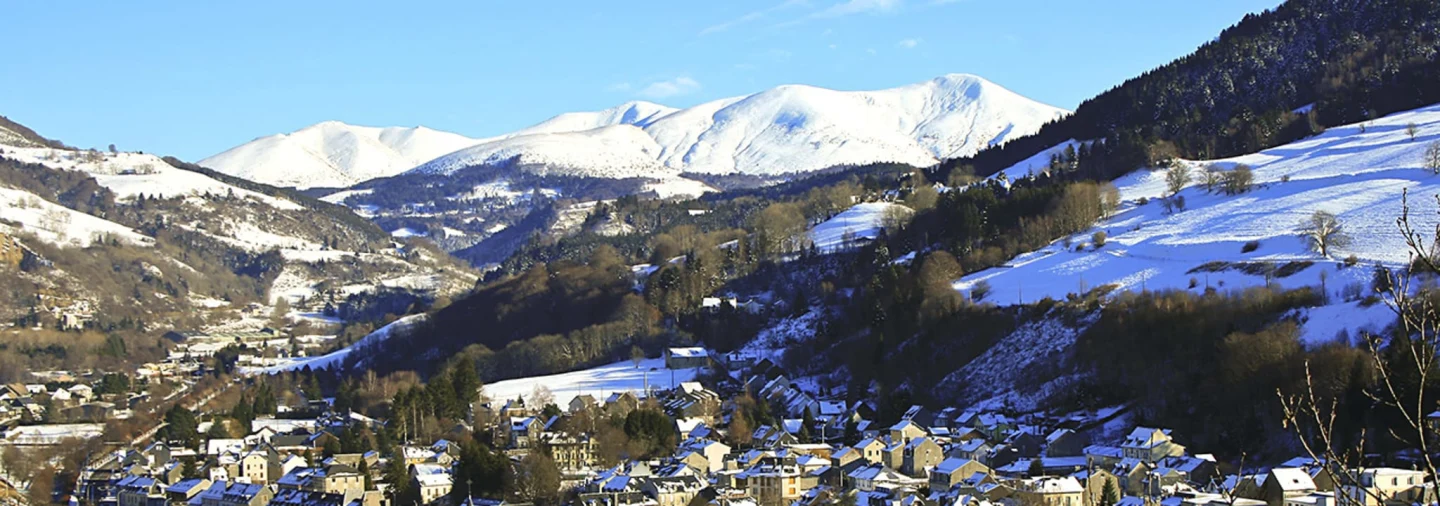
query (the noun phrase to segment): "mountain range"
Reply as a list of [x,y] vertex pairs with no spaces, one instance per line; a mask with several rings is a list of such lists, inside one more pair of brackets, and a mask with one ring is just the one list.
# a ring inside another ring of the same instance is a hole
[[361,127],[328,121],[291,133],[262,137],[199,162],[221,172],[277,186],[340,187],[410,171],[445,175],[467,167],[514,162],[544,173],[583,177],[618,178],[675,178],[684,173],[770,175],[813,171],[836,166],[890,161],[928,167],[943,159],[969,155],[984,148],[1035,132],[1045,123],[1066,115],[1067,111],[1033,101],[978,76],[953,74],[923,82],[879,91],[839,91],[803,85],[786,85],[745,96],[716,100],[682,110],[646,102],[630,102],[604,111],[565,113],[522,130],[482,140],[425,128],[387,128]]

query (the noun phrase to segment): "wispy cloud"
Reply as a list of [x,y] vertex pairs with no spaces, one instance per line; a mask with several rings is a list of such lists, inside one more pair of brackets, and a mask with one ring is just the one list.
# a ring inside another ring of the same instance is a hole
[[699,35],[703,36],[727,31],[733,28],[755,22],[763,19],[770,15],[779,11],[792,8],[805,6],[809,4],[809,0],[785,0],[785,1],[767,8],[749,12],[736,18],[706,27],[700,31]]
[[784,28],[802,24],[812,20],[823,19],[831,19],[860,14],[870,14],[887,13],[895,11],[902,7],[904,0],[843,0],[818,10],[813,10],[804,16],[772,25],[771,28]]
[[897,47],[905,49],[912,49],[918,46],[923,40],[916,38],[908,38],[900,41],[896,44]]
[[638,94],[643,97],[653,99],[661,99],[690,94],[701,90],[701,84],[692,78],[686,76],[682,76],[671,79],[653,82],[649,84],[639,91]]
[[865,13],[886,12],[893,11],[901,6],[904,0],[847,0],[815,13],[813,17],[830,18]]
[[612,84],[606,88],[606,92],[617,93],[622,93],[631,91],[633,87],[629,82],[621,82]]

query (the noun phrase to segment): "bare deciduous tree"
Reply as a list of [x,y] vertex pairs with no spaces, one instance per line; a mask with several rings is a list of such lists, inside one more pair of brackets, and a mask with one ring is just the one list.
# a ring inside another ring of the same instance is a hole
[[1189,166],[1181,162],[1177,162],[1170,165],[1165,174],[1168,191],[1170,195],[1178,194],[1191,180],[1191,172]]
[[1217,186],[1219,186],[1224,178],[1224,171],[1213,164],[1206,167],[1203,171],[1203,184],[1205,185],[1207,192],[1214,192]]
[[1428,145],[1423,158],[1424,167],[1433,173],[1440,174],[1440,141],[1434,141]]
[[1330,250],[1334,248],[1342,248],[1350,245],[1351,239],[1335,215],[1327,211],[1317,210],[1307,219],[1300,224],[1299,229],[1300,233],[1309,243],[1312,248],[1319,252],[1322,256],[1329,257]]
[[[1426,397],[1424,388],[1409,388],[1414,385],[1427,385],[1439,364],[1436,352],[1440,347],[1440,313],[1433,299],[1412,288],[1410,275],[1392,274],[1382,297],[1397,317],[1398,333],[1407,339],[1387,339],[1371,334],[1362,335],[1363,348],[1373,373],[1373,386],[1364,393],[1375,406],[1392,410],[1399,421],[1387,429],[1389,436],[1417,450],[1420,469],[1426,476],[1424,482],[1430,483],[1438,476],[1432,449],[1436,434],[1425,418],[1434,408],[1434,399]],[[1285,427],[1293,433],[1307,455],[1321,466],[1321,470],[1334,483],[1337,502],[1348,505],[1385,503],[1398,498],[1366,481],[1367,430],[1359,429],[1357,434],[1348,433],[1337,423],[1340,411],[1339,395],[1316,383],[1308,359],[1304,366],[1304,384],[1300,393],[1290,394],[1277,390]],[[1396,223],[1410,251],[1411,262],[1421,268],[1435,269],[1435,260],[1429,253],[1440,240],[1440,224],[1429,239],[1423,237],[1411,223],[1407,194],[1402,200],[1402,212]],[[1419,498],[1419,503],[1434,503],[1436,497]],[[1435,494],[1433,487],[1423,487],[1426,494]]]

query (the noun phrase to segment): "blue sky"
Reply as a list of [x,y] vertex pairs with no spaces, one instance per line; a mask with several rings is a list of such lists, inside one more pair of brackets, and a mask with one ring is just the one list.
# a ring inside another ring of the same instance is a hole
[[956,72],[977,74],[1039,101],[1066,108],[1153,67],[1186,54],[1244,16],[1277,5],[1279,0],[1155,1],[921,0],[519,1],[434,2],[270,2],[22,2],[6,5],[8,51],[0,59],[0,113],[50,136],[81,147],[117,146],[196,160],[258,137],[332,119],[374,126],[427,126],[482,138],[521,128],[565,111],[603,109],[636,98],[681,107],[794,82],[845,90],[889,88]]

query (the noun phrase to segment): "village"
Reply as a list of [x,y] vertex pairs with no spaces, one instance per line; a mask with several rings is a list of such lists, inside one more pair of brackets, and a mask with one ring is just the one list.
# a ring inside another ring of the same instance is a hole
[[[701,348],[671,348],[664,353],[664,367],[672,371],[730,370],[728,375],[702,374],[697,381],[648,382],[639,391],[619,391],[600,396],[581,392],[558,404],[547,392],[507,399],[481,398],[469,406],[465,421],[447,432],[483,442],[512,466],[515,479],[533,478],[529,456],[543,453],[557,478],[527,485],[525,493],[485,494],[460,473],[463,446],[445,438],[422,440],[410,436],[414,428],[390,428],[402,441],[388,454],[355,442],[357,433],[384,433],[389,422],[324,406],[311,418],[255,417],[245,437],[212,437],[214,420],[199,422],[194,441],[166,440],[162,431],[153,440],[94,455],[76,481],[70,504],[110,506],[348,506],[423,505],[582,504],[590,506],[805,506],[825,504],[876,506],[1115,506],[1370,506],[1412,504],[1433,493],[1423,471],[1388,466],[1351,470],[1364,486],[1338,484],[1322,463],[1301,456],[1273,466],[1247,466],[1240,472],[1188,447],[1165,428],[1124,426],[1115,440],[1092,440],[1093,428],[1124,422],[1117,409],[1060,416],[913,406],[896,420],[881,420],[872,403],[828,399],[806,391],[767,360],[732,365]],[[644,458],[628,455],[605,463],[596,420],[624,420],[628,429],[637,412],[664,422],[663,446]],[[38,395],[55,398],[96,396],[82,383],[68,389],[39,392],[0,389],[0,404],[13,408]],[[761,402],[772,412],[752,429],[740,403]],[[23,441],[23,425],[7,434],[7,445]]]

